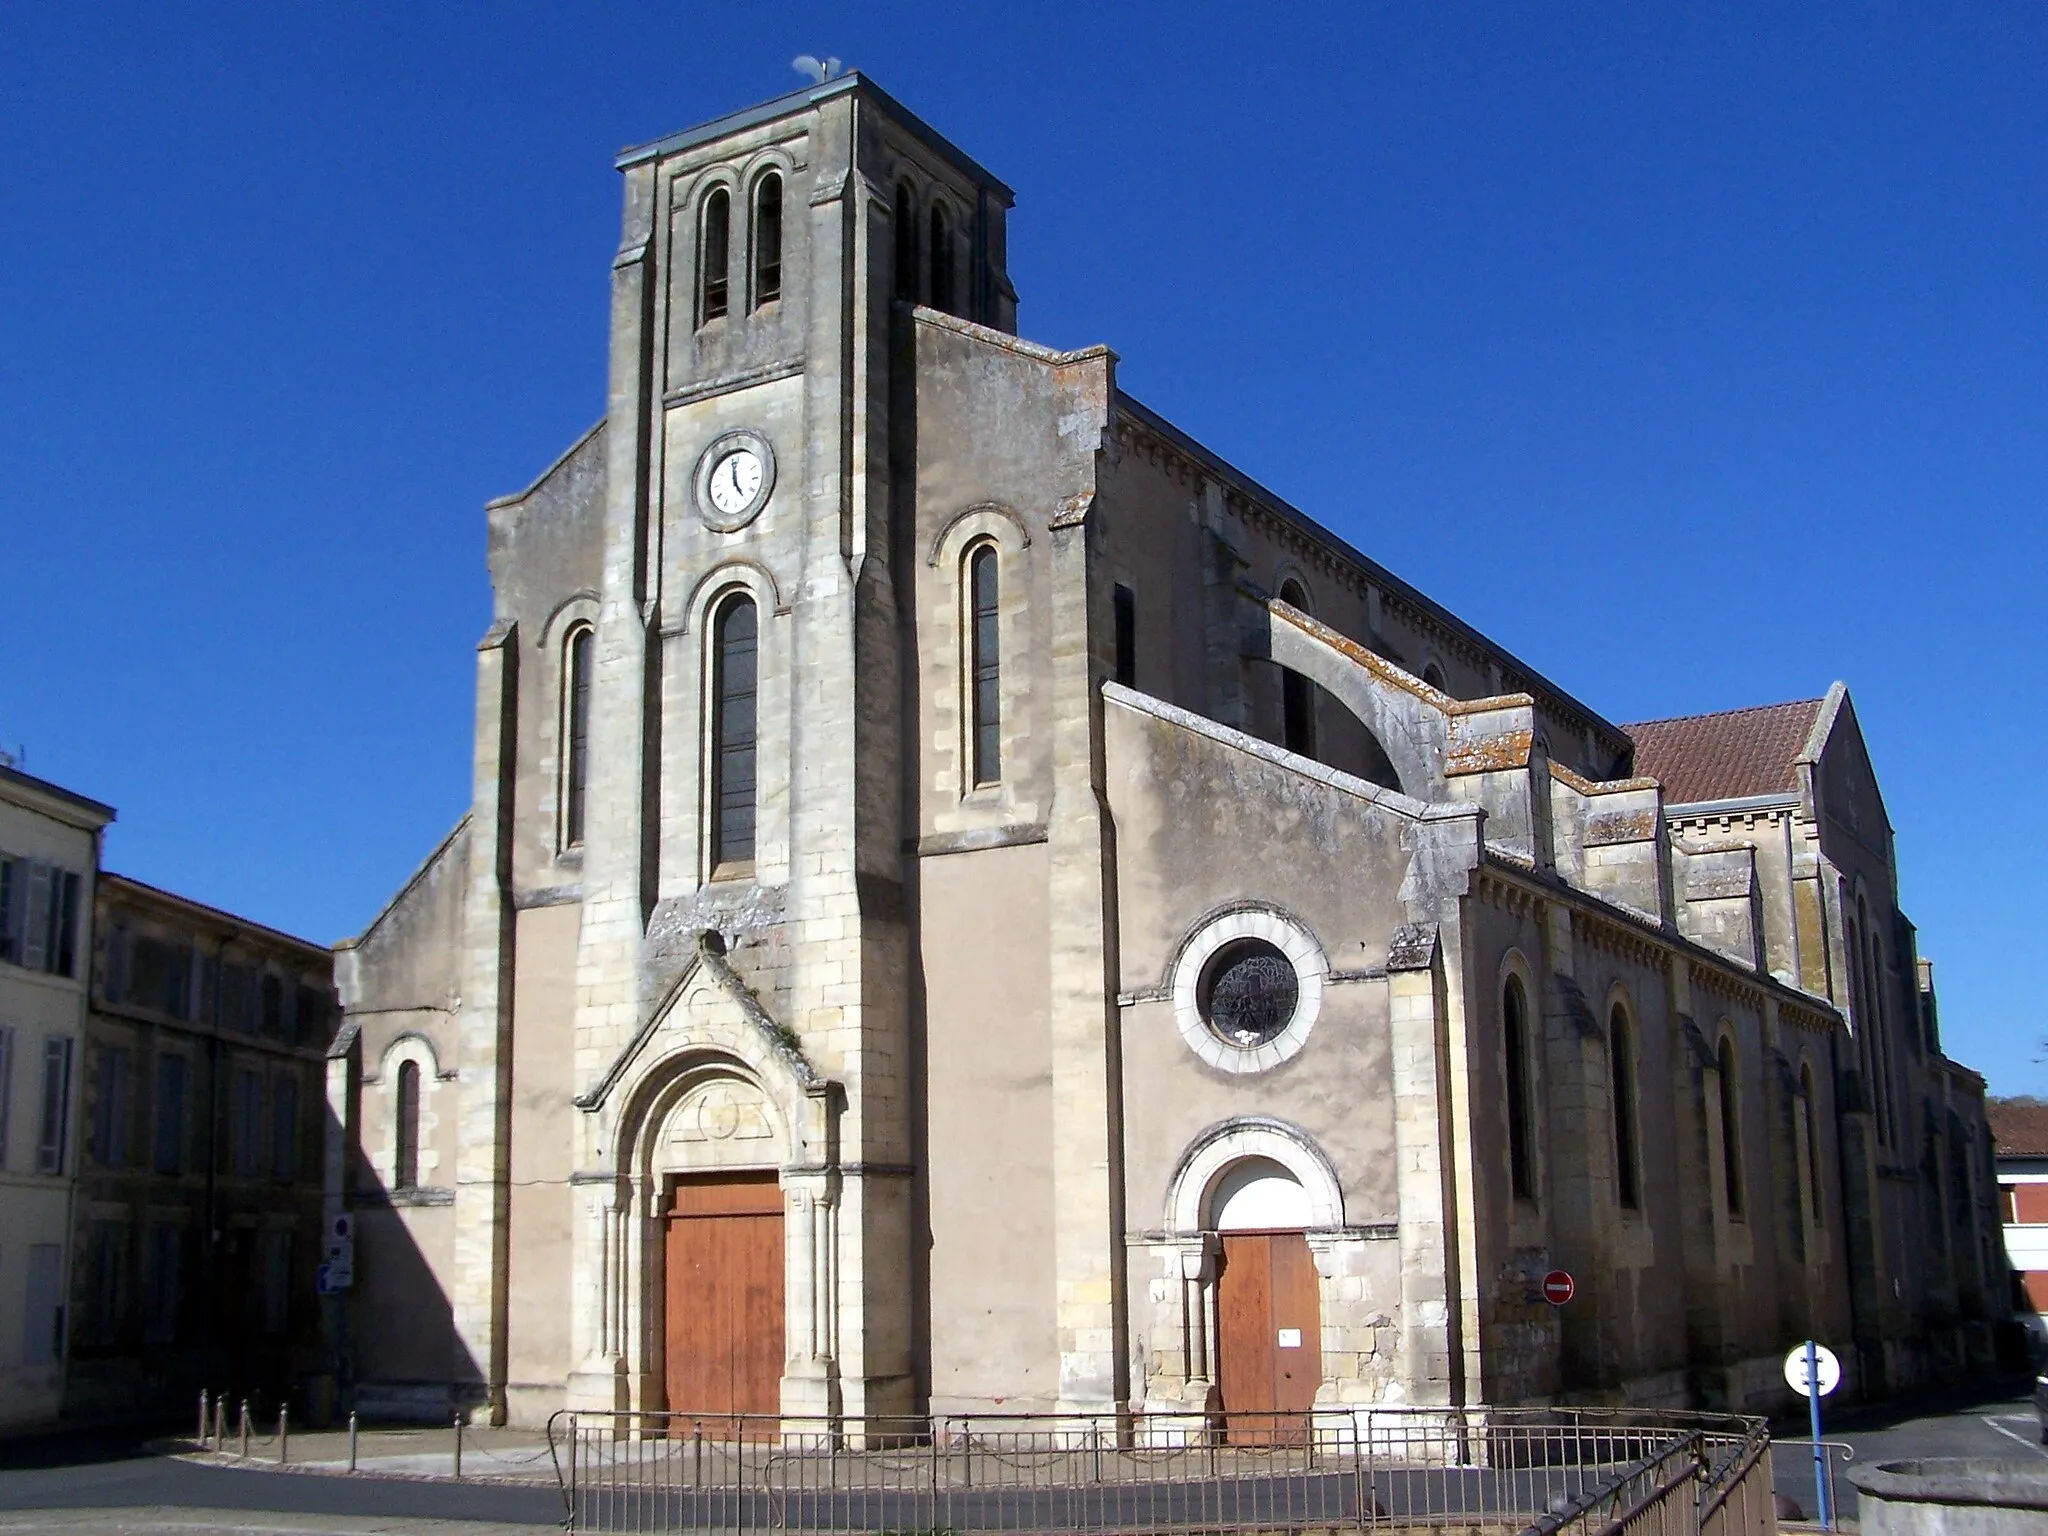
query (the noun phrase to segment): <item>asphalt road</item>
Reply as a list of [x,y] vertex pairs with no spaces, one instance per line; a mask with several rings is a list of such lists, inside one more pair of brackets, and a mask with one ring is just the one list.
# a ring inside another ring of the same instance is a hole
[[[19,1440],[0,1445],[0,1530],[23,1531],[57,1527],[34,1512],[103,1511],[104,1521],[57,1521],[67,1530],[213,1529],[261,1532],[415,1530],[422,1521],[470,1521],[464,1536],[482,1536],[475,1525],[523,1530],[560,1526],[564,1510],[559,1493],[547,1487],[470,1484],[461,1485],[202,1466],[146,1452],[139,1434],[74,1434]],[[205,1512],[205,1522],[196,1525],[168,1518],[173,1511]]]
[[[1838,1513],[1847,1519],[1856,1517],[1856,1493],[1845,1477],[1845,1465],[1918,1457],[1975,1457],[2023,1461],[2048,1460],[2030,1393],[1993,1384],[1922,1399],[1908,1406],[1850,1410],[1837,1417],[1824,1413],[1823,1440],[1848,1444],[1854,1456],[1847,1464],[1839,1451],[1830,1454]],[[1808,1520],[1818,1516],[1811,1444],[1804,1423],[1774,1425],[1774,1489],[1794,1500]]]

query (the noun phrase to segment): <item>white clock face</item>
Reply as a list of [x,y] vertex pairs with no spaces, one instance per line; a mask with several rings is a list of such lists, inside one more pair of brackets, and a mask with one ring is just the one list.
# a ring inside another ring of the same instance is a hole
[[737,515],[749,506],[759,491],[763,480],[763,466],[760,458],[752,449],[741,448],[724,455],[713,468],[709,479],[708,494],[713,507],[725,516]]

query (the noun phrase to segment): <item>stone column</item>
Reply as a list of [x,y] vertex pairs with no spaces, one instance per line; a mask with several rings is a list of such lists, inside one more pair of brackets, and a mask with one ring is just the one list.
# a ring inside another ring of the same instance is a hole
[[1445,1024],[1436,929],[1407,924],[1396,930],[1389,952],[1389,1014],[1401,1268],[1398,1373],[1410,1402],[1442,1405],[1453,1401],[1452,1355],[1457,1348],[1458,1293],[1452,1228],[1456,1218],[1449,1193],[1450,1157],[1442,1055]]

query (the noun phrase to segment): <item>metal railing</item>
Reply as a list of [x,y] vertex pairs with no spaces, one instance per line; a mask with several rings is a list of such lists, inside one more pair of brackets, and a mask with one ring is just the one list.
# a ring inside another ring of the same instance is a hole
[[[1711,1528],[1712,1536],[1769,1532],[1770,1495],[1767,1438],[1759,1421],[1721,1416],[1538,1409],[1357,1408],[1278,1414],[951,1415],[850,1420],[764,1415],[562,1411],[549,1422],[549,1439],[571,1531],[1221,1532],[1445,1529],[1504,1536],[1623,1532],[1668,1536]],[[1755,1505],[1749,1483],[1761,1480],[1762,1505]]]

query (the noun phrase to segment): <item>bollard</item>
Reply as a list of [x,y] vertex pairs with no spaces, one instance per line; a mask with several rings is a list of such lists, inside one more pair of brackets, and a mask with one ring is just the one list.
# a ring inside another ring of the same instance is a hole
[[348,1471],[353,1474],[357,1469],[358,1435],[358,1415],[353,1409],[348,1417]]
[[213,1449],[218,1453],[224,1453],[226,1448],[225,1393],[215,1395],[214,1404],[214,1418]]
[[692,1423],[693,1486],[701,1487],[703,1483],[703,1435],[701,1423]]
[[458,1414],[454,1420],[454,1445],[453,1474],[454,1480],[460,1481],[462,1477],[463,1431],[464,1424],[462,1416]]
[[202,1389],[199,1394],[199,1419],[198,1446],[203,1451],[207,1448],[210,1413],[209,1397],[206,1390]]
[[278,1421],[278,1465],[285,1465],[287,1461],[288,1431],[288,1406],[281,1404]]
[[251,1412],[249,1402],[245,1399],[241,1402],[239,1427],[240,1449],[239,1453],[242,1458],[248,1457],[251,1428]]

